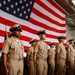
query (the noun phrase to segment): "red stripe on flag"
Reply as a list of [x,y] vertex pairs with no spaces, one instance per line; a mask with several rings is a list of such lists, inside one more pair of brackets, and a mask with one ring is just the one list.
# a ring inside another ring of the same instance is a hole
[[57,15],[56,11],[54,11],[50,8],[40,1],[36,0],[36,3],[46,10],[51,13],[55,16],[62,20],[65,20],[65,18],[64,18],[58,14]]
[[53,0],[49,0],[47,1],[60,11],[64,14],[66,14],[66,12],[62,9],[64,8],[59,7]]
[[48,17],[40,12],[34,8],[33,10],[33,14],[34,13],[38,16],[54,24],[61,27],[65,27],[65,24],[61,24],[58,22],[54,20],[49,17]]
[[[5,31],[0,30],[0,36],[6,37],[5,36]],[[9,36],[9,34],[11,33],[7,32],[8,36]]]
[[[30,28],[24,25],[22,25],[22,29],[28,32],[32,33],[36,35],[37,31]],[[40,26],[49,30],[51,30],[51,28],[49,28],[49,27],[42,24],[34,20],[31,21],[34,22],[37,24],[39,23]],[[0,22],[3,23],[6,25],[8,23],[12,24],[10,23],[12,22],[2,18],[3,21]],[[62,33],[66,33],[66,30],[61,30],[63,31],[52,29],[52,31],[54,31],[60,33],[58,32]],[[47,34],[47,37],[50,38],[57,38],[58,36],[53,35],[49,34]],[[8,25],[6,26],[10,26],[12,25]],[[31,20],[31,19],[30,18],[30,20]],[[6,22],[3,22],[4,21]]]
[[0,23],[2,23],[9,26],[14,26],[12,25],[17,24],[15,22],[8,20],[2,17],[0,17]]
[[37,26],[39,26],[43,28],[54,32],[61,33],[66,33],[66,30],[62,30],[64,29],[60,30],[50,27],[49,26],[37,21],[31,18],[30,19],[29,21],[33,24],[33,23]]
[[[67,30],[62,30],[64,29],[60,30],[56,29],[48,26],[49,25],[42,24],[42,23],[35,20],[31,18],[30,19],[29,21],[31,22],[31,23],[43,28],[56,32],[61,33],[65,33],[66,31]],[[9,20],[5,19],[1,17],[0,18],[0,22],[8,26],[12,26],[12,24],[15,25],[13,24],[17,24],[16,23]],[[24,25],[22,25],[22,29],[35,34],[37,33],[37,31],[30,28]]]
[[[32,38],[29,37],[31,36],[28,37],[24,35],[21,35],[20,39],[23,40],[28,41],[29,42]],[[46,34],[47,39],[48,38],[57,39],[58,37],[59,36],[55,36],[48,34]],[[3,36],[4,38],[5,31],[0,30],[1,34],[0,36]],[[38,36],[38,35],[37,34],[37,36]],[[65,38],[66,40],[66,37]],[[36,39],[37,41],[37,38]]]
[[3,46],[3,43],[0,42],[0,50]]

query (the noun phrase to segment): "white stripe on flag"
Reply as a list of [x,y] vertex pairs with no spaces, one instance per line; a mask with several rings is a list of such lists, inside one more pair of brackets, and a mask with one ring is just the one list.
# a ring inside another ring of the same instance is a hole
[[[29,36],[29,37],[32,36],[33,38],[33,36],[38,39],[37,35],[31,33],[24,30],[23,29],[22,35]],[[0,30],[6,31],[5,30],[5,26],[7,26],[7,30],[9,33],[9,28],[11,27],[0,23]],[[52,32],[48,30],[46,30],[47,34],[56,35],[57,36],[61,35],[60,33]],[[64,36],[66,36],[65,32],[64,34],[61,34]]]
[[59,18],[55,16],[51,13],[47,11],[45,11],[47,10],[43,8],[36,3],[34,4],[34,8],[41,12],[41,13],[45,15],[58,22],[62,24],[62,23],[65,24],[65,21],[60,19]]
[[38,21],[51,27],[59,30],[66,30],[66,28],[64,27],[57,26],[57,25],[50,22],[38,16],[33,13],[31,13],[31,18],[32,18]]
[[65,14],[64,14],[55,7],[50,3],[46,0],[39,0],[47,6],[58,14],[58,12],[60,16],[65,17]]

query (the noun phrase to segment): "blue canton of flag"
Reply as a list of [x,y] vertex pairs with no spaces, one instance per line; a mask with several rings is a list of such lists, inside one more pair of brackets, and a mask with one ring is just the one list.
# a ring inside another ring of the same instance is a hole
[[8,13],[17,17],[25,20],[29,20],[32,9],[33,8],[34,0],[0,0],[0,9]]

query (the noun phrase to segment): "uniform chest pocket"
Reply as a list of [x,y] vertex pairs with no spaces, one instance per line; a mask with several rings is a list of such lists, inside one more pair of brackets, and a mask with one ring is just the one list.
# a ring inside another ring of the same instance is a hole
[[21,49],[24,49],[24,47],[22,43],[21,45]]
[[71,52],[74,53],[73,49],[72,48]]
[[14,44],[11,44],[10,49],[10,51],[15,51],[15,47]]
[[22,43],[21,46],[21,51],[20,51],[23,55],[24,51],[24,47]]
[[52,55],[55,53],[51,52],[51,56]]
[[64,52],[62,47],[61,46],[60,53],[63,53]]
[[29,53],[32,55],[33,53],[34,52]]
[[42,47],[40,46],[37,48],[39,49],[38,52],[41,53],[42,53]]
[[39,49],[42,50],[44,48],[41,44],[41,46],[39,46]]
[[41,52],[43,54],[45,51],[45,47],[46,46],[43,45],[39,46],[39,52]]
[[60,52],[64,54],[66,50],[64,49],[66,48],[62,47],[61,48]]
[[12,44],[11,44],[9,52],[9,54],[14,54],[15,52],[15,46]]
[[23,45],[21,43],[21,48],[23,48]]

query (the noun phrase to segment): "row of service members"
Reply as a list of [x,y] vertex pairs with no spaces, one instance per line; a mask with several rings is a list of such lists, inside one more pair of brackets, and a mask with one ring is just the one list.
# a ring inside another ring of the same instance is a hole
[[[46,52],[47,48],[47,44],[44,43],[44,41],[41,41],[41,37],[40,36],[40,41],[36,43],[35,39],[33,39],[29,42],[31,45],[31,46],[28,50],[27,54],[27,58],[29,69],[29,75],[44,75],[42,74],[47,75],[47,71],[48,73],[48,75],[55,75],[55,69],[57,69],[56,72],[57,70],[56,74],[59,75],[66,75],[66,70],[67,72],[67,74],[70,75],[74,75],[75,73],[74,71],[75,67],[75,54],[74,56],[75,52],[75,49],[74,40],[72,39],[69,40],[69,43],[67,47],[66,46],[66,50],[63,44],[64,42],[64,38],[63,36],[59,36],[58,39],[59,43],[56,47],[56,53],[54,47],[54,43],[51,43],[49,44],[50,48],[48,52]],[[47,33],[43,31],[45,30],[41,30],[39,34],[37,35],[41,35],[44,40],[45,36],[46,35],[43,35]],[[56,56],[56,60],[55,58]],[[48,57],[48,61],[47,60]],[[48,63],[48,66],[47,64]]]
[[[20,24],[17,24],[13,26],[8,30],[11,32],[11,37],[7,39],[4,43],[2,50],[2,55],[4,67],[5,67],[6,75],[23,75],[23,71],[24,65],[23,60],[24,48],[22,43],[20,39],[19,38],[21,34],[20,32],[22,32],[22,30]],[[46,32],[45,30],[41,30],[39,31],[38,31],[37,35],[38,35],[40,39],[36,44],[34,42],[32,45],[32,42],[30,42],[32,46],[31,47],[30,49],[29,47],[27,58],[29,59],[27,59],[29,67],[30,75],[47,75],[48,68],[47,59],[48,57],[49,56],[50,60],[49,61],[50,64],[53,64],[53,67],[52,65],[49,67],[51,67],[50,71],[51,75],[55,74],[54,73],[55,65],[54,61],[56,60],[54,60],[55,56],[54,55],[56,54],[53,54],[53,57],[51,56],[53,52],[53,50],[49,50],[52,51],[48,53],[50,54],[48,55],[47,46],[47,45],[44,41],[46,38]],[[56,48],[56,52],[57,56],[56,58],[57,70],[57,75],[65,75],[66,63],[65,64],[66,60],[66,52],[65,48],[63,44],[64,37],[60,36],[58,38],[59,43]],[[73,67],[73,59],[72,61],[73,57],[72,59],[73,55],[73,51],[72,49],[74,48],[71,49],[72,46],[68,46],[67,53],[69,63],[70,71],[67,72],[71,72],[68,74],[72,75],[74,65]],[[34,43],[35,45],[33,48]]]

